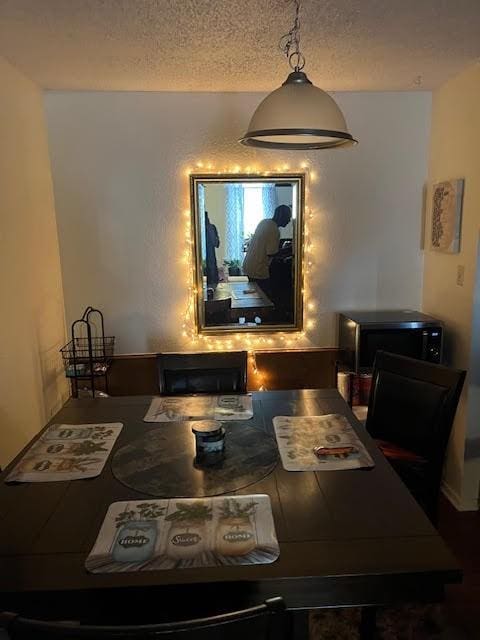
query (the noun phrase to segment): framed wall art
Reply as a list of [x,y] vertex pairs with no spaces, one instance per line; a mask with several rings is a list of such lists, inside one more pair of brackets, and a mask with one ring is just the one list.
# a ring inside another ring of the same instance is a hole
[[459,253],[460,249],[464,180],[462,179],[455,179],[440,182],[433,185],[432,219],[431,232],[431,247],[435,250],[448,253]]

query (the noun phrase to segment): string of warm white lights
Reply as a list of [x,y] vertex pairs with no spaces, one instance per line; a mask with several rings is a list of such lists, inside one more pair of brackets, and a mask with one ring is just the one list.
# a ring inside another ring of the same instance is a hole
[[297,170],[286,164],[268,169],[261,168],[256,165],[249,165],[243,168],[239,164],[218,169],[210,162],[198,161],[195,166],[185,169],[184,175],[189,178],[192,173],[218,175],[232,174],[265,175],[290,172],[305,173],[305,205],[303,255],[303,330],[292,332],[277,331],[265,334],[243,332],[215,335],[199,333],[195,319],[195,310],[199,293],[195,280],[194,257],[194,242],[192,234],[192,212],[190,206],[189,188],[187,188],[188,207],[184,209],[184,228],[185,248],[181,261],[186,266],[185,273],[186,287],[188,294],[182,327],[182,337],[191,349],[203,351],[242,349],[249,352],[254,373],[258,376],[262,376],[256,365],[255,350],[271,350],[305,346],[309,344],[311,331],[315,328],[316,320],[315,313],[317,306],[312,294],[311,276],[315,266],[314,254],[315,247],[310,234],[311,221],[314,217],[314,212],[309,203],[309,185],[316,180],[316,175],[307,162],[302,162]]
[[255,351],[251,351],[249,354],[251,365],[251,369],[256,379],[256,386],[259,391],[266,391],[267,389],[265,382],[265,377],[263,372],[259,368],[257,364],[257,360]]

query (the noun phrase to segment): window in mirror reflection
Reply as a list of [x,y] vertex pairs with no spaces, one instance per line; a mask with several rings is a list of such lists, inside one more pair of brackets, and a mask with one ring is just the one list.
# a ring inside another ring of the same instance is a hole
[[204,326],[233,325],[255,326],[267,324],[293,324],[295,308],[295,246],[295,233],[298,203],[298,182],[215,182],[197,183],[197,214],[199,219],[203,284]]

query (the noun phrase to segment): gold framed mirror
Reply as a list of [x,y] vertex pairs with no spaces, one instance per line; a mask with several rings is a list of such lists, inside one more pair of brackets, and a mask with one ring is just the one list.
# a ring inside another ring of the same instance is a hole
[[305,194],[305,174],[272,173],[256,175],[234,174],[213,175],[200,173],[190,175],[190,180],[195,280],[197,292],[196,301],[196,320],[199,333],[301,331],[303,327],[303,249]]

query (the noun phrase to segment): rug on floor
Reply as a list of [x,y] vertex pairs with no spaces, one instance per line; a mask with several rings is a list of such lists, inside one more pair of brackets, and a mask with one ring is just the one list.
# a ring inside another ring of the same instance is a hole
[[[391,608],[379,608],[377,618],[377,631],[376,640],[466,640],[466,636],[458,629],[454,628],[447,618],[441,605],[406,605],[401,607]],[[310,615],[310,640],[359,640],[359,631],[361,611],[358,607],[347,609],[334,609],[313,611]]]

